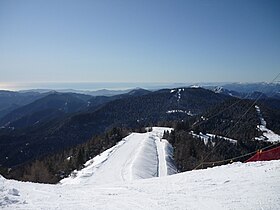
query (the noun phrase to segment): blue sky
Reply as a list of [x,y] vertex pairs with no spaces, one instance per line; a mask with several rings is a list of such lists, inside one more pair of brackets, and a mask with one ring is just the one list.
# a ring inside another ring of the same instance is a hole
[[41,82],[172,82],[248,82],[271,81],[280,70],[280,1],[264,0],[192,0],[109,0],[27,0],[23,1],[15,0],[0,0],[0,84],[10,83]]

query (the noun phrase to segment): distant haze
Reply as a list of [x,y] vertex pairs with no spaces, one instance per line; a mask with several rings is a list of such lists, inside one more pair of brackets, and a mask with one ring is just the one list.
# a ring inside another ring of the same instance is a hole
[[54,83],[19,83],[11,84],[13,83],[5,84],[3,82],[1,86],[0,84],[0,90],[20,90],[41,89],[45,89],[60,90],[65,89],[86,90],[99,90],[103,89],[116,90],[122,90],[138,88],[151,89],[171,88],[175,87],[186,86],[192,85],[189,83],[108,83],[110,82],[105,83],[99,82],[100,83],[88,82],[75,82],[61,83],[58,82]]
[[173,88],[193,86],[198,86],[206,88],[212,88],[216,86],[222,86],[230,90],[235,90],[243,92],[243,91],[247,92],[247,91],[251,92],[256,91],[266,92],[267,87],[269,91],[275,92],[279,91],[280,83],[276,81],[274,84],[264,83],[236,83],[220,82],[216,82],[184,83],[108,83],[110,82],[105,83],[99,82],[100,83],[88,82],[72,82],[64,83],[54,82],[52,83],[24,83],[8,84],[0,83],[0,90],[26,91],[47,92],[51,90],[56,90],[62,92],[78,92],[85,93],[88,91],[92,91],[103,90],[103,89],[115,91],[118,90],[129,90],[137,88],[149,89],[150,90],[155,90],[167,88]]

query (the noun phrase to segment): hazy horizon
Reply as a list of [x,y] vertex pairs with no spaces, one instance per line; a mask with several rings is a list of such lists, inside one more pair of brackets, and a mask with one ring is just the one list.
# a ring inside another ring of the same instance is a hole
[[[175,87],[202,84],[203,83],[162,83],[160,82],[151,83],[145,82],[140,83],[134,82],[136,83],[120,82],[34,82],[32,83],[12,83],[8,84],[0,83],[0,90],[12,90],[17,91],[21,90],[40,89],[48,89],[57,90],[70,89],[77,90],[92,91],[105,89],[112,90],[123,90],[137,88],[143,88],[150,89],[157,88],[155,89],[162,88],[170,88]],[[215,84],[221,84],[219,83],[212,83]],[[204,83],[203,84],[207,84],[209,83]]]
[[[138,88],[148,89],[153,90],[167,88],[187,87],[189,86],[196,85],[204,87],[211,86],[219,86],[231,84],[262,84],[260,83],[270,84],[270,82],[262,81],[264,82],[211,82],[177,83],[159,83],[161,82],[155,83],[137,83],[115,82],[53,82],[35,83],[37,82],[31,83],[26,83],[8,84],[0,83],[0,90],[18,91],[35,90],[66,90],[87,91],[94,91],[106,89],[107,90],[126,90]],[[273,83],[279,84],[279,81]]]

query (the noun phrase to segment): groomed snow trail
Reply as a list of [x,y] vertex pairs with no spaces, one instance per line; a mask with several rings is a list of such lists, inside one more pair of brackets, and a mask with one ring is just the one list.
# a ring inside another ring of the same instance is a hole
[[76,177],[71,177],[61,180],[61,184],[93,184],[97,185],[118,182],[131,181],[137,179],[143,179],[161,176],[171,175],[177,172],[172,156],[173,156],[173,148],[167,141],[162,139],[163,133],[165,130],[169,131],[173,130],[171,128],[153,127],[151,132],[143,133],[132,133],[121,141],[115,146],[105,151],[85,164],[86,167],[80,171],[76,172]]
[[156,140],[156,143],[157,149],[159,156],[158,154],[159,162],[158,171],[158,175],[159,177],[166,176],[168,174],[167,171],[167,166],[165,158],[166,154],[165,156],[165,142],[162,141],[164,140]]

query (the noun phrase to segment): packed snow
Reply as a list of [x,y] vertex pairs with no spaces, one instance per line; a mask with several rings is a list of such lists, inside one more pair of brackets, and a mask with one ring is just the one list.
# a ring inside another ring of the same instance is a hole
[[166,140],[162,139],[164,131],[171,131],[171,128],[153,127],[151,132],[141,133],[132,133],[113,147],[107,150],[85,163],[85,168],[80,171],[74,171],[70,177],[61,180],[61,184],[79,184],[83,183],[96,185],[117,182],[131,181],[137,179],[142,179],[170,175],[177,172],[173,159],[173,148]]
[[259,162],[237,163],[200,170],[191,171],[164,177],[136,180],[129,182],[120,182],[97,185],[89,183],[88,184],[66,185],[55,185],[31,183],[4,179],[0,175],[0,207],[3,209],[79,209],[119,209],[123,210],[138,209],[154,209],[171,210],[175,209],[204,210],[213,209],[217,210],[232,209],[245,210],[268,209],[280,209],[280,160]]
[[269,142],[276,143],[280,142],[280,135],[279,135],[275,133],[271,130],[266,127],[267,124],[263,117],[260,109],[259,106],[256,105],[255,108],[259,117],[260,121],[260,125],[257,125],[257,129],[262,132],[262,135],[258,137],[255,137],[256,140],[268,141]]
[[222,136],[217,135],[208,133],[204,134],[201,131],[199,134],[195,134],[192,130],[190,133],[193,137],[199,138],[203,140],[205,145],[207,145],[209,141],[211,142],[213,146],[215,146],[215,142],[212,140],[215,138],[222,140],[224,140],[228,141],[233,144],[237,144],[237,140],[229,138]]

